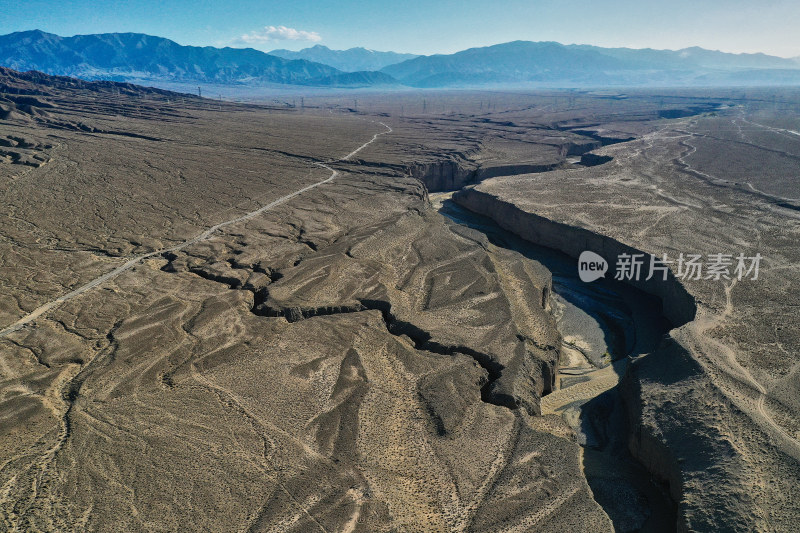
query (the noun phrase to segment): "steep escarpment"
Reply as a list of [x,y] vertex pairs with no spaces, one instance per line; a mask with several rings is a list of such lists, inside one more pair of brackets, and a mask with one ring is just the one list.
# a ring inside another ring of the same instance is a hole
[[419,180],[425,185],[429,192],[456,190],[468,184],[476,182],[477,176],[477,165],[464,158],[455,156],[433,162],[417,163],[410,165],[408,170],[411,176]]
[[[735,274],[715,280],[706,271],[700,280],[659,280],[656,287],[640,281],[638,287],[661,298],[664,313],[675,327],[658,346],[632,361],[618,390],[624,401],[629,431],[625,437],[631,454],[663,483],[677,505],[677,528],[682,531],[793,531],[797,516],[799,461],[796,420],[787,391],[796,389],[796,330],[786,324],[794,322],[797,310],[778,295],[797,287],[795,248],[784,237],[797,231],[796,216],[772,203],[698,177],[719,176],[739,172],[728,163],[741,156],[739,146],[720,143],[687,151],[682,134],[697,129],[740,141],[735,127],[743,118],[710,116],[682,121],[679,130],[668,127],[639,141],[607,147],[601,153],[615,159],[613,164],[492,180],[454,195],[458,203],[487,216],[529,240],[565,251],[574,258],[585,249],[599,252],[612,266],[618,254],[647,250],[667,253],[673,261],[686,252],[708,258],[714,252],[770,256],[768,268],[755,280],[746,275],[737,281]],[[767,165],[773,156],[763,149],[757,155]],[[755,126],[746,135],[760,135]]]
[[556,169],[562,162],[555,162],[553,163],[541,164],[523,163],[503,165],[495,165],[479,168],[475,173],[475,177],[474,181],[480,181],[494,177],[543,172]]
[[[677,453],[671,447],[673,438],[667,440],[658,431],[659,425],[648,419],[654,415],[644,407],[641,380],[670,380],[664,376],[672,375],[675,381],[698,379],[702,377],[702,369],[686,355],[685,349],[672,338],[668,337],[659,343],[657,339],[653,341],[657,348],[653,354],[631,363],[619,390],[620,396],[627,412],[628,446],[632,456],[643,465],[657,480],[665,485],[673,502],[683,501],[684,478],[679,462],[691,454]],[[523,210],[488,193],[470,187],[453,194],[454,201],[465,208],[494,220],[498,225],[530,242],[560,251],[576,259],[583,250],[592,250],[609,260],[623,253],[630,254],[645,253],[609,237],[580,228],[556,222]],[[671,274],[667,281],[630,281],[631,285],[660,299],[663,314],[676,328],[694,319],[696,312],[695,300]],[[688,523],[683,514],[678,522],[684,525]],[[675,432],[686,431],[687,428],[674,427]],[[665,365],[669,365],[669,372],[663,372]],[[708,453],[720,453],[715,448]],[[671,408],[668,402],[664,409]],[[715,439],[705,441],[713,443]]]
[[[581,155],[592,150],[599,148],[604,145],[601,141],[593,138],[580,141],[572,141],[562,146],[561,153],[565,156],[572,156]],[[580,132],[572,132],[577,134],[584,135]]]
[[[740,439],[749,437],[755,429],[745,414],[715,388],[704,369],[681,342],[680,330],[674,333],[678,338],[669,337],[653,352],[631,363],[619,387],[627,410],[629,427],[628,443],[631,454],[666,487],[673,501],[678,503],[677,531],[749,531],[768,530],[763,526],[770,521],[760,508],[764,494],[762,482],[753,479],[753,462],[745,453]],[[757,469],[766,463],[786,461],[772,443],[764,442],[760,451],[768,460],[757,460]],[[770,473],[777,484],[798,477],[798,468],[778,467]],[[775,508],[776,527],[769,530],[784,531],[777,523],[785,523],[792,510]],[[742,435],[732,440],[725,432],[725,427],[738,427]],[[725,472],[725,483],[715,482],[708,473]]]
[[[584,251],[588,250],[600,254],[610,263],[621,254],[645,254],[643,252],[609,237],[580,228],[553,221],[541,216],[523,210],[513,204],[488,193],[470,187],[454,194],[453,200],[467,209],[493,219],[500,226],[531,242],[560,251],[576,258]],[[643,279],[631,280],[630,284],[641,290],[661,299],[664,315],[676,327],[693,320],[696,312],[694,297],[669,272],[666,282],[655,277],[649,281]]]
[[453,191],[494,177],[545,172],[553,170],[563,165],[566,157],[581,156],[580,165],[591,166],[606,162],[611,159],[595,155],[590,152],[601,147],[603,143],[589,138],[584,140],[577,139],[563,140],[552,145],[536,145],[525,142],[515,143],[507,143],[504,147],[511,144],[511,151],[517,154],[502,153],[498,155],[494,146],[485,147],[488,155],[476,151],[448,154],[434,161],[410,163],[404,166],[406,172],[423,183],[429,192]]

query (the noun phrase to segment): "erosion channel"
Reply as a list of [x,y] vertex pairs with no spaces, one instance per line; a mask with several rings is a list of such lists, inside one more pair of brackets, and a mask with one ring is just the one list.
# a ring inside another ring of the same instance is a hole
[[488,218],[474,213],[456,204],[451,198],[453,192],[430,193],[432,205],[453,224],[463,225],[483,233],[493,245],[519,253],[527,260],[541,264],[552,273],[553,289],[550,306],[562,338],[561,352],[554,390],[541,400],[542,415],[559,415],[573,428],[582,447],[582,468],[596,500],[611,518],[617,531],[675,531],[676,509],[667,492],[628,452],[628,423],[618,386],[630,360],[653,351],[672,326],[662,314],[660,299],[628,285],[608,278],[585,284],[578,278],[575,260],[564,253],[529,242],[500,227]]

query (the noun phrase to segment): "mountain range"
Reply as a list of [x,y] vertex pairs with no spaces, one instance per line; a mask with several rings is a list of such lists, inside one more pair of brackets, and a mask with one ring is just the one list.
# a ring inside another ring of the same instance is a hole
[[800,85],[800,61],[761,54],[733,54],[693,47],[675,51],[646,49],[606,48],[587,45],[565,45],[555,42],[517,41],[445,54],[423,56],[373,51],[361,48],[338,51],[319,45],[299,51],[277,50],[267,53],[252,49],[183,46],[164,38],[135,33],[94,34],[65,37],[34,30],[0,36],[0,65],[21,71],[36,70],[49,74],[71,76],[89,80],[138,81],[156,86],[170,82],[208,83],[255,86],[283,84],[330,87],[408,86],[429,88],[448,87],[532,87],[724,85]]
[[268,54],[287,59],[300,59],[325,64],[346,72],[369,71],[377,71],[388,66],[418,57],[414,54],[376,51],[360,47],[352,48],[345,50],[333,50],[323,45],[315,45],[315,46],[297,51],[293,51],[282,49],[273,50]]
[[[0,65],[20,71],[36,70],[53,75],[66,75],[88,80],[103,79],[117,81],[141,80],[169,82],[175,81],[229,84],[264,84],[269,83],[327,85],[335,84],[343,72],[331,66],[310,61],[285,59],[252,49],[182,46],[168,39],[135,33],[94,34],[64,37],[36,30],[0,35]],[[388,75],[370,73],[368,85],[374,85],[376,80],[387,79]],[[359,85],[359,75],[347,78],[355,85]]]
[[733,78],[740,84],[746,84],[750,75],[759,82],[800,83],[800,64],[797,60],[758,54],[733,54],[693,47],[675,51],[646,49],[607,48],[585,45],[565,45],[554,42],[516,41],[487,47],[474,48],[447,55],[423,56],[381,69],[404,84],[419,87],[472,86],[489,83],[499,85],[532,84],[564,84],[568,86],[605,85],[689,85],[724,84]]

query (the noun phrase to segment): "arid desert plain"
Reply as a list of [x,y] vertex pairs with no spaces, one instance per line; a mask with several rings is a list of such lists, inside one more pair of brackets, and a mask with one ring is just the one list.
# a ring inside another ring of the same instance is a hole
[[[552,532],[647,531],[796,531],[800,520],[800,95],[798,89],[457,91],[321,92],[303,98],[235,103],[111,82],[88,82],[0,68],[0,529],[12,531]],[[675,260],[662,277],[613,279],[618,257],[641,255]],[[588,249],[609,261],[606,278],[584,283],[578,276],[578,256]],[[685,276],[678,257],[703,257],[703,275]],[[758,273],[736,271],[738,256],[760,259]],[[715,253],[733,261],[720,276],[710,268]]]

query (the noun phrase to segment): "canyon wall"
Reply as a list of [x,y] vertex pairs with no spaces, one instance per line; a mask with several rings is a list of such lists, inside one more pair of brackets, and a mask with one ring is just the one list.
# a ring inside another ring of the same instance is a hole
[[[645,254],[643,252],[613,239],[584,229],[556,222],[522,210],[513,204],[499,199],[493,195],[470,188],[454,193],[453,199],[456,203],[476,213],[490,218],[503,228],[533,243],[557,250],[576,258],[585,250],[596,252],[605,258],[609,263],[609,268],[613,268],[616,257],[621,254]],[[633,286],[662,300],[663,314],[675,327],[682,325],[694,319],[696,307],[694,298],[670,272],[666,281],[655,278],[648,280],[633,280],[628,282]]]
[[456,158],[451,158],[434,162],[412,164],[407,168],[410,175],[423,183],[430,192],[435,192],[456,190],[476,181],[477,166],[464,160]]
[[[630,453],[658,480],[666,485],[673,502],[682,502],[684,481],[680,462],[692,453],[675,452],[668,444],[668,440],[659,431],[659,423],[650,420],[644,404],[641,379],[679,381],[688,377],[701,376],[702,372],[680,344],[667,336],[653,354],[631,363],[620,387],[628,418],[628,440]],[[617,254],[634,254],[643,252],[613,239],[584,229],[556,222],[523,210],[490,194],[469,187],[453,194],[453,201],[470,210],[490,218],[503,228],[533,243],[555,249],[575,258],[585,249],[601,254],[608,262],[612,270]],[[631,285],[659,298],[662,303],[662,313],[676,328],[692,321],[696,313],[695,300],[671,273],[667,280],[632,281]],[[685,531],[687,523],[684,506],[680,506],[678,528]]]

